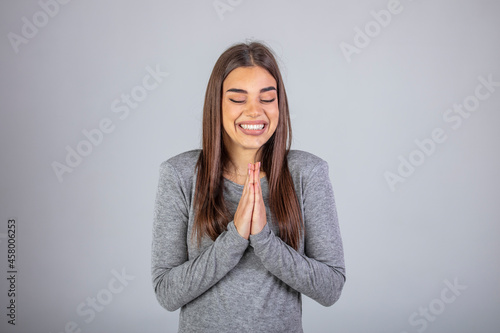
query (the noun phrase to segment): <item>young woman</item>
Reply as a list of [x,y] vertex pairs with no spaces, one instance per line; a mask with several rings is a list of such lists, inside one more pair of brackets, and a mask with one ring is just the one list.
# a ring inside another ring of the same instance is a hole
[[185,152],[162,163],[155,207],[152,252],[152,277],[154,289],[159,303],[170,312],[181,308],[179,332],[284,332],[289,333],[302,332],[301,293],[326,306],[332,306],[340,296],[345,280],[344,256],[333,193],[325,161],[309,153],[290,149],[291,129],[286,93],[277,63],[271,51],[260,42],[232,46],[222,54],[216,63],[209,81],[204,104],[202,149]]

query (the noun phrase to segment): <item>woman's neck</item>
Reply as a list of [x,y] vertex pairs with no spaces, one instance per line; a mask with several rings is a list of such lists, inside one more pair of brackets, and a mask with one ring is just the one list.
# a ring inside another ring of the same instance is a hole
[[230,171],[236,171],[240,174],[246,174],[248,170],[248,164],[251,163],[253,164],[258,161],[256,154],[256,151],[252,150],[246,150],[237,153],[233,152],[229,152],[230,165],[227,166],[232,169],[234,169]]
[[[257,154],[257,150],[244,149],[236,151],[227,149],[229,159],[229,163],[225,167],[224,171],[225,177],[235,182],[240,184],[244,184],[248,173],[248,165],[249,163],[253,164],[260,161],[260,154]],[[265,175],[261,170],[260,175],[261,178],[265,176]]]

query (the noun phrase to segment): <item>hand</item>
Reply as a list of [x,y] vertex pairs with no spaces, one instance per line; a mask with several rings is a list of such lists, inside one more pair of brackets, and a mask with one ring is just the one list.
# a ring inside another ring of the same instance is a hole
[[264,204],[260,180],[260,170],[261,162],[259,162],[254,165],[253,171],[253,175],[254,199],[254,204],[252,218],[251,229],[250,234],[254,235],[262,231],[267,222],[266,215],[266,208]]
[[243,238],[247,239],[249,238],[252,220],[252,216],[254,207],[254,202],[255,194],[253,182],[253,165],[249,163],[248,168],[247,178],[244,187],[243,192],[241,197],[236,211],[234,217],[234,223],[236,228],[238,232]]

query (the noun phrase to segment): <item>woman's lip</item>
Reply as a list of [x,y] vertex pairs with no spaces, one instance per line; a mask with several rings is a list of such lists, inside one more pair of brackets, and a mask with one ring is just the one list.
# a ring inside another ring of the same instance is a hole
[[[262,122],[254,122],[252,123],[248,122],[244,122],[237,125],[237,126],[240,131],[247,135],[251,135],[256,136],[263,134],[267,128],[267,124]],[[262,129],[258,130],[253,130],[245,129],[240,126],[240,124],[253,124],[251,125],[260,124],[264,124],[264,126]]]
[[268,123],[265,121],[261,120],[258,120],[254,121],[244,121],[237,123],[238,126],[243,124],[244,125],[258,125],[262,124],[266,125]]

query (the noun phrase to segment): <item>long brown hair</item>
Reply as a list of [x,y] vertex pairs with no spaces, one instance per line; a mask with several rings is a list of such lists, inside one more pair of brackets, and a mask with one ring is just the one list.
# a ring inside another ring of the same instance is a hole
[[278,65],[270,49],[258,42],[251,42],[234,45],[225,51],[216,62],[209,80],[206,92],[203,113],[203,124],[202,151],[197,162],[197,179],[195,191],[195,218],[192,237],[196,233],[199,247],[203,235],[208,235],[213,241],[226,230],[227,224],[232,220],[223,198],[223,169],[230,163],[228,155],[223,143],[222,106],[222,87],[224,81],[231,71],[239,67],[246,67],[259,66],[267,70],[274,78],[277,84],[279,115],[277,127],[273,135],[259,150],[261,154],[262,169],[265,173],[269,184],[269,200],[271,213],[279,228],[279,237],[286,243],[297,250],[303,228],[303,223],[298,201],[287,162],[287,156],[290,149],[291,139],[291,128],[288,104],[285,89]]

